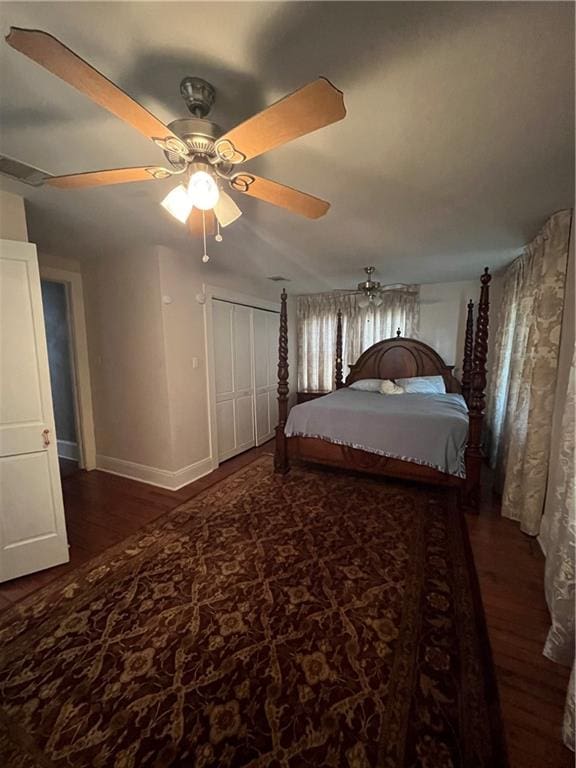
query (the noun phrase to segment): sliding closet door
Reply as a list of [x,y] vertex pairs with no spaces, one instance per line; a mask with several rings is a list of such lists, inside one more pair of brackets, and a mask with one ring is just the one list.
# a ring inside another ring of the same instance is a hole
[[219,461],[223,461],[255,445],[254,414],[253,346],[252,337],[252,308],[215,300],[213,306],[216,411]]
[[254,361],[255,385],[256,445],[260,445],[273,437],[277,421],[277,355],[279,314],[254,308],[253,313],[255,360]]

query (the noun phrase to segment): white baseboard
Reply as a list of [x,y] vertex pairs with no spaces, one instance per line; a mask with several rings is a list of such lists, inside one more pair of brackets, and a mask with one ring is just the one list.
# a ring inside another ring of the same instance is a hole
[[175,471],[166,470],[102,455],[96,455],[96,469],[170,490],[177,490],[190,483],[212,472],[219,465],[209,457]]
[[77,461],[79,460],[79,451],[77,443],[63,440],[57,440],[57,444],[58,456],[60,457]]

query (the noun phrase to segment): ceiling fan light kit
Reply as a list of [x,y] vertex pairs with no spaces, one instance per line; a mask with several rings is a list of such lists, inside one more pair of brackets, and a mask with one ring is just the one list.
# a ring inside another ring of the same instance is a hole
[[217,184],[210,173],[204,170],[194,170],[190,175],[188,187],[188,194],[194,206],[204,211],[214,208],[219,198],[220,192]]
[[184,185],[180,184],[169,192],[167,196],[162,200],[161,205],[173,216],[183,224],[186,222],[193,208],[193,202],[190,197],[187,189]]
[[44,181],[47,185],[63,189],[76,189],[139,181],[163,179],[184,174],[188,184],[179,184],[162,200],[161,205],[180,221],[187,224],[190,234],[203,237],[205,262],[207,234],[216,232],[216,241],[221,242],[220,227],[226,227],[242,215],[239,208],[222,186],[283,208],[310,219],[317,219],[329,211],[329,203],[316,197],[267,179],[236,170],[236,166],[300,137],[343,119],[346,114],[342,93],[323,76],[297,90],[225,133],[217,124],[207,119],[217,97],[214,86],[199,77],[185,77],[180,84],[180,93],[192,117],[178,119],[166,125],[53,36],[45,32],[12,27],[6,39],[8,44],[81,92],[150,139],[163,150],[171,168],[149,167],[114,169],[51,177]]
[[217,202],[214,207],[214,212],[218,222],[221,227],[226,227],[238,219],[243,214],[233,199],[225,192],[221,191]]

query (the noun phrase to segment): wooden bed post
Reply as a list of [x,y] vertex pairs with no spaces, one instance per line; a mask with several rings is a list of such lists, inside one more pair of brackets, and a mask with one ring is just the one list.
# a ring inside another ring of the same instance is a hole
[[288,398],[289,389],[288,382],[288,336],[287,313],[287,295],[284,288],[281,295],[281,304],[279,330],[278,359],[278,385],[277,389],[278,397],[278,424],[276,428],[276,441],[274,461],[274,469],[276,473],[283,474],[287,473],[289,469],[289,464],[287,448],[287,439],[285,435],[285,427],[287,418]]
[[335,386],[337,390],[344,386],[343,379],[343,367],[342,356],[343,352],[342,333],[342,313],[340,308],[337,313],[336,342],[336,353],[335,376]]
[[462,373],[462,395],[469,406],[471,381],[473,361],[473,337],[474,333],[473,320],[474,301],[470,300],[467,309],[467,318],[465,336],[464,353]]
[[487,266],[481,278],[481,288],[474,345],[469,404],[469,429],[468,442],[466,450],[466,471],[465,504],[477,510],[480,502],[481,478],[481,471],[483,458],[482,449],[482,429],[485,403],[486,367],[488,344],[489,316],[489,285],[491,278]]

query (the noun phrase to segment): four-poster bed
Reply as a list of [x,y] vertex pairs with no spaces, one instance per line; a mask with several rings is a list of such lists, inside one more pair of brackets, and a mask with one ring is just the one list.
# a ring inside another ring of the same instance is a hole
[[[374,452],[318,436],[286,436],[286,425],[288,414],[288,348],[286,291],[282,292],[279,339],[278,386],[278,409],[279,421],[276,431],[275,472],[283,474],[289,470],[291,459],[307,461],[385,476],[460,488],[463,505],[477,509],[480,498],[480,480],[482,460],[481,442],[485,397],[489,309],[489,285],[491,278],[487,267],[482,275],[475,334],[473,320],[474,303],[468,303],[463,366],[461,384],[452,373],[453,366],[446,365],[438,353],[423,342],[400,336],[378,342],[363,352],[355,364],[351,366],[345,381],[343,377],[342,342],[342,320],[339,312],[337,322],[335,385],[338,396],[342,399],[341,390],[363,379],[402,379],[427,376],[442,376],[447,393],[462,394],[467,406],[467,440],[464,453],[465,477],[460,477],[426,464]],[[330,395],[300,408],[307,408],[330,398],[336,399],[336,395]],[[417,422],[412,421],[406,429],[418,429]],[[390,396],[379,395],[375,398],[386,398],[391,403]],[[382,421],[382,429],[386,429],[386,421]]]

